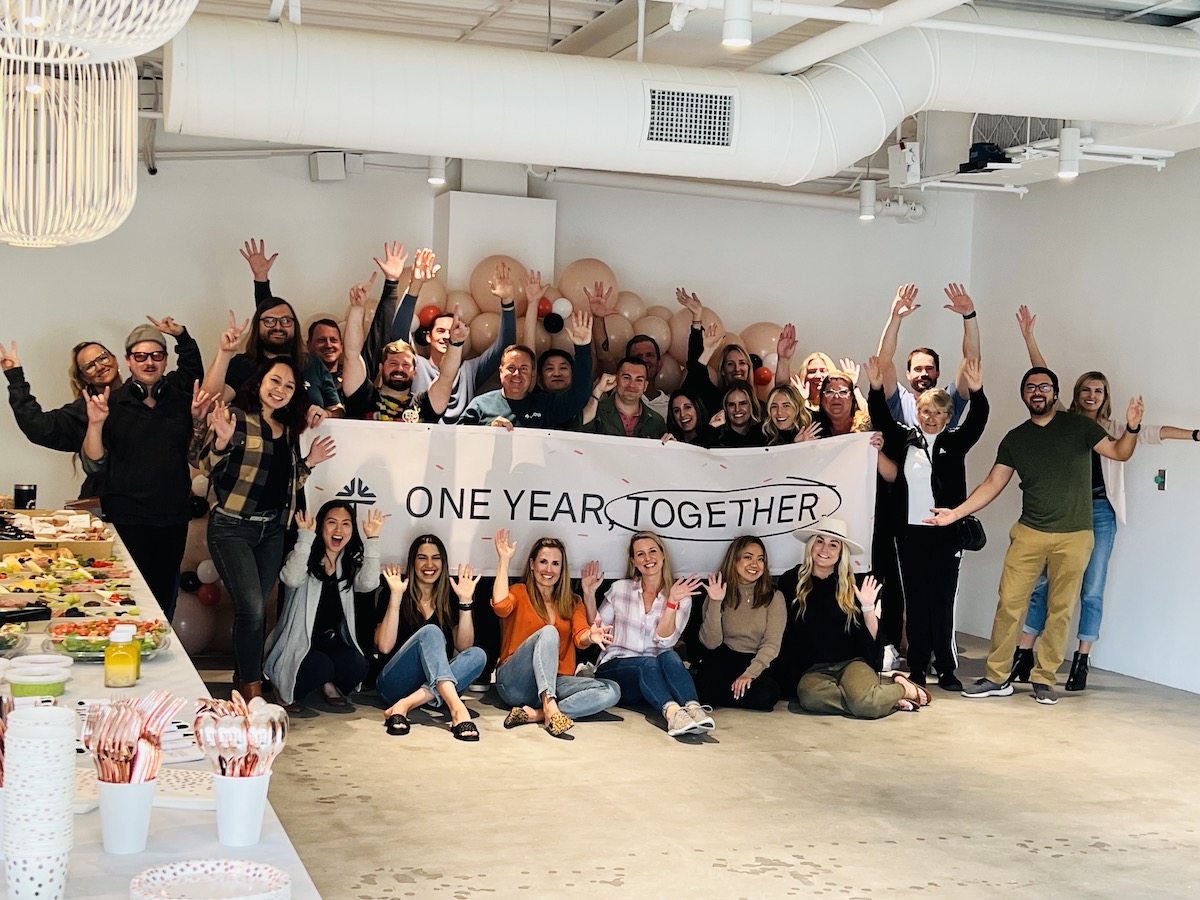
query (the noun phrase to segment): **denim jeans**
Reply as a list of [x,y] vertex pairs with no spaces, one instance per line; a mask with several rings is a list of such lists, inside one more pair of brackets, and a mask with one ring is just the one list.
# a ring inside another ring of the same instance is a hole
[[424,686],[434,695],[428,706],[441,706],[443,701],[437,690],[437,684],[447,681],[467,685],[480,676],[486,664],[486,653],[478,647],[469,647],[450,660],[447,653],[445,633],[436,624],[426,624],[406,641],[387,663],[376,679],[376,692],[389,706]]
[[281,570],[285,528],[283,517],[267,522],[252,522],[214,509],[209,520],[207,543],[213,562],[233,601],[235,612],[233,631],[235,677],[244,684],[262,681],[265,607],[266,600]]
[[[1078,627],[1078,640],[1089,643],[1097,641],[1099,637],[1108,564],[1113,550],[1117,529],[1115,512],[1106,498],[1093,499],[1093,530],[1095,543],[1085,571],[1081,591],[1081,609]],[[1028,634],[1039,635],[1044,628],[1046,619],[1048,584],[1047,574],[1043,571],[1033,589],[1023,631]]]
[[554,626],[547,625],[528,637],[507,660],[496,668],[496,686],[501,699],[510,706],[541,707],[543,693],[555,700],[561,712],[573,719],[585,718],[616,705],[622,694],[618,685],[610,680],[561,675],[557,673],[559,645],[559,635]]
[[597,674],[615,681],[620,688],[622,701],[627,705],[643,701],[662,711],[671,702],[683,705],[697,700],[696,688],[691,676],[676,651],[668,649],[656,656],[644,656],[608,659],[597,668]]

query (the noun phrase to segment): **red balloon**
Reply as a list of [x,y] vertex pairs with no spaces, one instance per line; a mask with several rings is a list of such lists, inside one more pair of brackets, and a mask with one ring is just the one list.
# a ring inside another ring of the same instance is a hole
[[774,378],[774,372],[769,368],[765,366],[760,366],[754,372],[754,381],[757,386],[765,386],[771,383]]
[[548,297],[544,297],[538,301],[537,314],[538,318],[541,319],[552,312],[553,302]]
[[221,591],[219,582],[211,582],[213,583],[203,584],[195,593],[201,605],[209,607],[214,607],[218,605],[221,597]]
[[435,319],[441,314],[441,310],[435,305],[429,305],[422,308],[418,314],[418,320],[421,327],[427,328],[431,327]]

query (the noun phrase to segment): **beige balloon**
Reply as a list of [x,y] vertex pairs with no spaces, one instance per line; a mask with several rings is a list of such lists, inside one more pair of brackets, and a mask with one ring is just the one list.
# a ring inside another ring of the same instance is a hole
[[757,322],[744,329],[741,333],[743,344],[749,352],[763,358],[770,354],[775,353],[778,337],[782,329],[780,325],[770,322]]
[[521,262],[512,257],[504,255],[493,255],[486,258],[477,264],[469,278],[469,291],[482,312],[500,313],[500,300],[490,291],[489,282],[493,279],[496,264],[505,263],[509,268],[515,291],[516,312],[519,317],[524,314],[527,303],[521,287],[526,269]]
[[447,310],[446,303],[448,294],[445,285],[440,279],[440,274],[439,277],[422,284],[419,290],[417,308],[419,310],[427,306],[432,305],[443,311]]
[[669,323],[674,315],[678,311],[678,307],[674,308],[668,307],[664,305],[654,305],[647,309],[646,315],[659,318]]
[[459,306],[460,318],[463,323],[468,325],[480,312],[479,308],[471,294],[466,291],[452,291],[447,294],[445,310],[452,311],[455,305]]
[[472,321],[470,325],[470,345],[476,355],[480,354],[492,344],[500,333],[501,319],[499,312],[480,312]]
[[637,320],[634,324],[634,334],[646,334],[657,342],[661,354],[666,354],[671,344],[671,332],[669,324],[662,319],[655,316],[647,315]]
[[556,333],[549,335],[551,347],[574,354],[574,346],[566,328]]
[[[533,348],[537,356],[551,347],[551,335],[548,335],[540,320],[536,326],[535,337],[535,345]],[[518,342],[520,342],[520,337],[526,333],[528,315],[517,322],[517,333],[519,337]]]
[[[687,361],[687,349],[692,320],[691,312],[685,309],[681,309],[674,313],[670,321],[671,337],[670,354],[677,359]],[[724,323],[719,315],[707,307],[702,307],[701,323],[706,327],[715,323],[720,331],[724,327]]]
[[607,350],[601,350],[601,355],[605,362],[614,365],[625,355],[625,348],[628,341],[634,334],[633,325],[628,319],[620,315],[613,315],[604,318],[604,325],[607,336]]
[[573,261],[565,267],[558,280],[557,286],[562,295],[570,299],[576,310],[585,310],[589,308],[584,290],[592,291],[597,281],[603,282],[606,288],[613,288],[612,299],[616,299],[619,294],[619,289],[614,272],[607,264],[595,258],[586,258]]
[[563,296],[561,292],[557,288],[552,285],[546,287],[544,297],[552,302]]
[[646,315],[646,303],[638,294],[632,292],[622,291],[616,298],[615,307],[618,313],[631,322],[635,322]]
[[656,386],[659,390],[669,394],[682,384],[684,373],[684,367],[670,353],[661,357],[659,374],[656,380]]

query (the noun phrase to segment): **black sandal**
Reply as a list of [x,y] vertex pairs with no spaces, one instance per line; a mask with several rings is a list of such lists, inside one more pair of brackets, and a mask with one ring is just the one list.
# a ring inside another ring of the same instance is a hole
[[480,740],[480,735],[477,727],[472,720],[466,720],[451,727],[451,732],[456,740],[472,742]]
[[411,729],[410,721],[402,714],[394,714],[386,718],[385,725],[386,729],[389,735],[403,736],[409,733]]

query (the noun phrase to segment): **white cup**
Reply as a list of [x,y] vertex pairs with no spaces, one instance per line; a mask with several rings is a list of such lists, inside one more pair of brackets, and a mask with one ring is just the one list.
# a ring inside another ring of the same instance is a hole
[[113,783],[97,782],[98,790],[104,852],[111,854],[130,854],[142,852],[146,846],[156,781],[139,783]]
[[64,900],[66,893],[66,879],[69,854],[65,853],[31,856],[9,856],[5,861],[5,866],[8,900]]
[[263,775],[239,777],[213,775],[213,783],[217,813],[218,837],[220,843],[225,846],[236,847],[250,846],[259,843],[271,773]]

